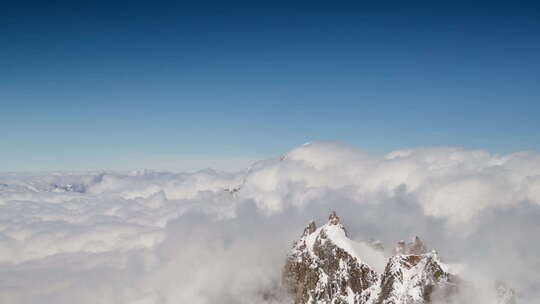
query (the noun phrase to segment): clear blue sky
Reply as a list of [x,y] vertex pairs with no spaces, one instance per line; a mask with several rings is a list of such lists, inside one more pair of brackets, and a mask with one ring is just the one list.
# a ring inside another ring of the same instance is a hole
[[20,1],[0,4],[0,171],[107,169],[153,167],[152,161],[188,155],[228,162],[228,158],[256,158],[274,155],[307,141],[326,139],[343,141],[376,153],[409,146],[446,145],[480,148],[502,153],[527,149],[540,150],[540,7],[534,2],[448,2],[374,1],[378,5],[361,1],[244,1],[138,2],[89,1],[86,5],[67,2]]

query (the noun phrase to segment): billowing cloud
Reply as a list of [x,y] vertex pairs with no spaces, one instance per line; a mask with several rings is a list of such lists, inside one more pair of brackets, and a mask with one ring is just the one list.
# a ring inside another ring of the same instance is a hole
[[[532,151],[500,155],[481,150],[468,150],[452,147],[427,147],[398,150],[384,155],[374,155],[347,145],[330,142],[315,142],[300,146],[278,157],[255,163],[244,172],[230,173],[207,170],[194,173],[166,173],[140,170],[129,174],[109,173],[69,174],[5,174],[0,177],[0,303],[284,303],[287,297],[279,290],[281,268],[287,251],[308,220],[324,221],[329,210],[337,210],[352,237],[358,240],[379,239],[389,247],[400,239],[420,235],[451,264],[459,263],[462,274],[481,282],[502,278],[516,288],[526,304],[539,296],[540,244],[540,154]],[[365,256],[380,268],[381,261],[373,256]]]

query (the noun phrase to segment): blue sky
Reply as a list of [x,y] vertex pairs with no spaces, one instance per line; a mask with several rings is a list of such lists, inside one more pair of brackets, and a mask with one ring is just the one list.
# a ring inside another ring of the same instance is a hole
[[309,1],[260,3],[203,1],[196,5],[185,2],[93,2],[78,4],[68,2],[3,4],[0,8],[0,124],[3,134],[0,144],[0,171],[81,170],[146,168],[189,170],[210,165],[220,168],[240,167],[254,159],[275,155],[306,141],[329,140],[343,141],[376,153],[404,147],[442,145],[482,148],[498,153],[529,149],[540,151],[540,18],[539,7],[532,2],[482,3],[458,2],[438,3],[420,2],[369,4],[361,1],[349,2]]

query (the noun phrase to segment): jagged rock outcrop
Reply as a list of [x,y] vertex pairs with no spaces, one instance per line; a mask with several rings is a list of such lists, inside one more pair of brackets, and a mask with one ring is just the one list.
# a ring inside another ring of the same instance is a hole
[[[313,221],[307,225],[299,241],[295,243],[287,259],[283,275],[284,285],[288,290],[295,304],[339,304],[343,303],[358,304],[416,304],[431,303],[433,293],[443,297],[454,291],[456,286],[454,277],[440,261],[435,251],[428,252],[420,238],[416,237],[408,244],[403,241],[399,242],[383,273],[379,275],[357,255],[354,249],[354,242],[349,239],[346,231],[335,212],[331,212],[328,223],[318,229]],[[368,245],[382,253],[384,248],[380,242],[368,241]]]
[[411,252],[420,252],[411,249],[404,254],[398,254],[391,257],[381,278],[380,291],[378,298],[373,302],[376,304],[412,304],[431,303],[433,293],[437,292],[438,296],[443,298],[451,296],[452,292],[456,290],[456,281],[453,275],[448,272],[440,261],[436,252],[423,253],[417,254],[408,254]]
[[295,304],[308,303],[326,303],[339,304],[343,303],[358,304],[366,303],[368,299],[372,297],[371,293],[373,288],[378,282],[379,277],[376,272],[367,265],[355,254],[345,229],[342,225],[338,216],[333,211],[330,215],[328,223],[317,229],[313,221],[305,228],[300,240],[295,243],[286,263],[284,273],[284,283],[292,297]]
[[381,290],[378,299],[373,303],[378,304],[412,304],[431,303],[432,295],[435,291],[439,297],[448,298],[456,289],[457,279],[447,270],[445,265],[440,260],[436,251],[429,252],[418,236],[416,236],[407,244],[402,240],[399,242],[394,250],[394,255],[390,259],[381,278]]

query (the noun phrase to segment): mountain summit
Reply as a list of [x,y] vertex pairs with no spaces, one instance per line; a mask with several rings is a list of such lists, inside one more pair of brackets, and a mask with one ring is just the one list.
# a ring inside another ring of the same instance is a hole
[[307,225],[300,239],[295,243],[288,256],[284,269],[283,278],[285,286],[289,292],[295,304],[414,304],[431,303],[434,297],[448,297],[456,288],[456,278],[439,259],[436,251],[428,252],[419,237],[415,237],[408,245],[403,241],[399,242],[383,273],[378,274],[358,256],[354,249],[354,242],[348,238],[347,232],[336,213],[332,212],[327,223],[318,229],[313,221]]
[[365,303],[372,295],[373,287],[377,284],[379,277],[375,271],[363,262],[353,249],[352,241],[347,237],[347,233],[336,213],[332,212],[327,223],[317,229],[314,221],[306,226],[300,240],[295,243],[287,259],[284,272],[284,283],[292,297],[295,304],[312,303]]

